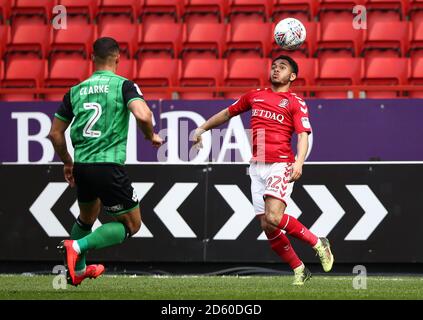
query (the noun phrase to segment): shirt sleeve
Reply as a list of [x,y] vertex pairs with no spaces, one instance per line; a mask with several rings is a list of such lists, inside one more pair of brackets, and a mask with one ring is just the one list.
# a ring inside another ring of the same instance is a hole
[[251,105],[248,98],[249,97],[249,93],[243,95],[228,108],[230,116],[232,117],[240,114],[251,109]]
[[128,106],[130,102],[134,101],[135,100],[144,100],[144,98],[142,93],[138,85],[131,81],[127,80],[123,83],[122,90],[122,92],[125,106]]
[[54,116],[59,119],[66,122],[71,122],[74,116],[73,110],[72,108],[70,96],[70,92],[68,91],[64,96],[61,104],[56,112]]
[[295,131],[298,134],[304,132],[310,133],[312,132],[309,117],[308,107],[303,99],[297,96],[294,96],[291,103],[292,109],[293,120]]

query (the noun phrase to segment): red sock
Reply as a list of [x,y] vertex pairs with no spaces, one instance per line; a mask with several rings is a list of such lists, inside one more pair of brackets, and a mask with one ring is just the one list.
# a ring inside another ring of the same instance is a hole
[[312,246],[316,245],[318,241],[318,237],[314,234],[295,218],[287,214],[284,214],[278,227],[283,230],[285,230],[288,234],[293,236],[307,243]]
[[289,240],[281,230],[277,230],[270,234],[265,233],[269,240],[271,247],[278,255],[282,260],[289,264],[292,269],[294,269],[302,265],[302,261],[298,257],[291,245]]

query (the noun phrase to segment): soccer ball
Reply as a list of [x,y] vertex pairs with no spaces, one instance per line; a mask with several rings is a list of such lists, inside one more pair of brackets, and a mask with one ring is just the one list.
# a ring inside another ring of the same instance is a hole
[[301,46],[304,42],[306,38],[306,30],[303,24],[298,20],[294,18],[287,18],[280,21],[276,26],[274,30],[274,37],[276,42],[282,49],[289,50],[294,50]]

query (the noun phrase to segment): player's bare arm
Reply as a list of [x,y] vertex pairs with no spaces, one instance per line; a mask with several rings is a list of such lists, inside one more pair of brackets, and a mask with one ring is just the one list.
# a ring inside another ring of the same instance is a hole
[[226,108],[214,115],[205,122],[205,123],[195,130],[194,136],[193,138],[195,147],[200,148],[202,147],[202,140],[201,135],[205,132],[209,130],[219,126],[228,121],[231,117],[228,108]]
[[163,141],[160,136],[155,133],[153,128],[152,115],[153,115],[151,111],[147,105],[143,100],[133,100],[128,106],[129,110],[132,112],[136,119],[137,123],[139,127],[142,131],[144,135],[145,139],[146,139],[152,142],[153,146],[158,147],[162,145]]
[[303,132],[299,134],[298,133],[297,152],[297,158],[293,166],[292,171],[291,178],[291,182],[297,180],[301,177],[302,173],[302,169],[308,149],[308,134],[307,132]]
[[65,179],[71,187],[74,187],[73,166],[73,160],[68,151],[65,136],[64,134],[70,123],[64,121],[55,117],[53,120],[52,126],[48,136],[52,143],[56,153],[57,153],[64,164],[64,175]]

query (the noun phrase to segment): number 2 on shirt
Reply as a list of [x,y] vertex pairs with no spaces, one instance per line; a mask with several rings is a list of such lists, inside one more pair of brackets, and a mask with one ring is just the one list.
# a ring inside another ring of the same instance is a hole
[[86,137],[97,138],[101,136],[101,131],[97,130],[92,130],[93,127],[97,121],[98,121],[102,114],[102,108],[100,104],[94,102],[90,102],[88,103],[84,103],[82,107],[86,110],[94,110],[94,112],[90,119],[88,121],[83,130],[83,136]]

